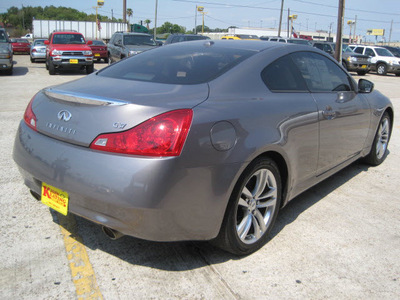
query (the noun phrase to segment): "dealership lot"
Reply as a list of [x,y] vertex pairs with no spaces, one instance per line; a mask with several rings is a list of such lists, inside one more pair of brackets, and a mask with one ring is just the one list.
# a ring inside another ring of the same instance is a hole
[[[374,168],[361,164],[354,164],[299,196],[280,213],[270,242],[255,254],[239,258],[223,252],[203,242],[157,243],[125,237],[113,242],[102,233],[100,227],[78,217],[61,217],[33,198],[23,183],[12,157],[13,142],[18,124],[29,101],[39,89],[86,76],[85,72],[71,72],[50,76],[42,63],[30,63],[28,55],[15,55],[14,75],[10,76],[0,75],[0,121],[2,146],[0,150],[1,178],[0,215],[2,264],[0,282],[0,299],[72,299],[76,298],[135,299],[151,298],[186,299],[225,299],[296,298],[393,299],[400,294],[400,232],[400,195],[396,189],[400,184],[398,173],[400,140],[397,114],[400,100],[399,78],[394,76],[381,77],[374,74],[362,76],[374,82],[377,89],[392,99],[395,109],[394,129],[389,147],[390,153],[384,164]],[[100,69],[107,64],[95,64],[95,69]]]

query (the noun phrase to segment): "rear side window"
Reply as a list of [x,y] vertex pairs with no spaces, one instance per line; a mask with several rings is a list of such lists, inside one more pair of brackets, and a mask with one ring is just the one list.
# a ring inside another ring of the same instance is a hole
[[271,91],[276,92],[308,92],[304,81],[293,62],[289,55],[287,55],[275,61],[268,66],[262,71],[261,76],[264,82]]
[[299,52],[292,54],[293,61],[300,71],[310,91],[315,92],[327,92],[348,91],[352,90],[349,77],[347,75],[339,66],[329,59],[319,54],[308,52]]
[[352,50],[356,53],[363,54],[363,52],[364,48],[362,47],[356,47],[356,48]]
[[198,44],[181,43],[163,47],[157,48],[140,53],[110,67],[99,71],[97,75],[108,77],[121,79],[173,84],[197,84],[207,82],[219,76],[239,63],[257,52],[252,50],[242,49],[226,49],[204,45],[200,48]]
[[365,55],[372,56],[372,57],[376,56],[373,50],[374,49],[368,48],[366,48],[365,53]]

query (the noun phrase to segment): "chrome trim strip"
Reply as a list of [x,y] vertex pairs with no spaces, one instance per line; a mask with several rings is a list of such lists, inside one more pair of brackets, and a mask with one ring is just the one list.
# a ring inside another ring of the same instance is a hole
[[49,88],[44,90],[45,95],[56,100],[60,100],[70,102],[90,105],[105,106],[125,105],[129,103],[124,101],[114,99],[89,96],[84,96],[80,94],[69,93],[64,91],[54,90]]

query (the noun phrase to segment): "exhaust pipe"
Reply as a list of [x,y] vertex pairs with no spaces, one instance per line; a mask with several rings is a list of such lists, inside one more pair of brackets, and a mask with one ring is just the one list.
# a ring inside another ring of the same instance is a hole
[[111,228],[104,226],[102,226],[102,230],[104,234],[110,238],[112,240],[116,240],[125,235],[122,233]]

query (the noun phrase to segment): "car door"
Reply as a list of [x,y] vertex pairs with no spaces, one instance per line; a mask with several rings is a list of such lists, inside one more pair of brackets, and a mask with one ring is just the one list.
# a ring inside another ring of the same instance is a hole
[[317,104],[318,109],[319,127],[319,145],[317,173],[322,174],[357,155],[361,152],[367,137],[370,119],[369,114],[369,106],[365,98],[360,94],[355,91],[355,84],[348,74],[339,67],[335,62],[328,58],[317,53],[305,52],[299,52],[292,55],[294,61],[301,71],[303,77]]

